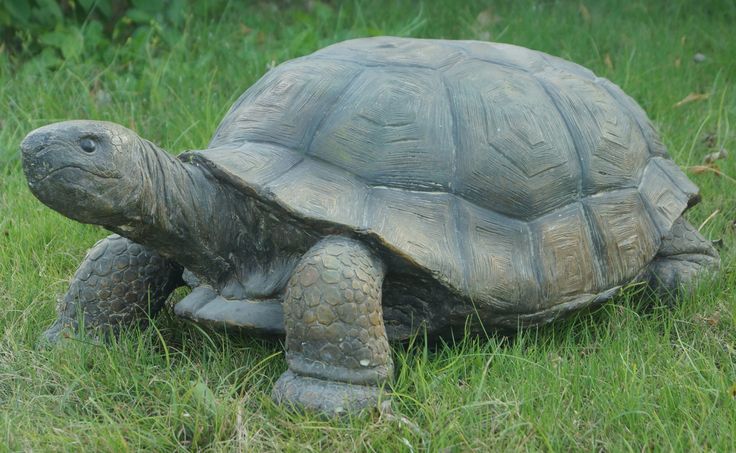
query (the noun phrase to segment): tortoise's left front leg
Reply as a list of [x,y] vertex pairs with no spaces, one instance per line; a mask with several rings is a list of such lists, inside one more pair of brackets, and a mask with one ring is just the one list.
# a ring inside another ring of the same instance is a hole
[[181,266],[159,255],[156,251],[123,237],[113,234],[101,240],[91,248],[76,272],[66,293],[57,308],[58,319],[43,334],[41,340],[48,343],[57,343],[65,332],[74,333],[83,325],[84,329],[106,335],[115,334],[122,328],[138,325],[144,326],[161,308],[172,291],[183,284]]
[[688,222],[680,216],[674,223],[668,235],[664,238],[657,254],[645,272],[642,278],[659,297],[672,298],[680,291],[690,289],[696,279],[705,273],[717,270],[720,264],[719,255],[711,243],[707,240]]
[[288,370],[280,377],[273,390],[273,396],[276,402],[329,414],[357,411],[377,404],[382,386],[392,378],[393,366],[382,314],[381,297],[382,284],[385,270],[382,262],[366,245],[348,238],[331,236],[322,240],[306,253],[295,270],[288,284],[284,304]]

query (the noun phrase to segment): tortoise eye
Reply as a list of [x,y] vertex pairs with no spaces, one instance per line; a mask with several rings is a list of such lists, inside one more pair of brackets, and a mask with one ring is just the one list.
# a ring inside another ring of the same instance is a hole
[[96,149],[96,142],[92,139],[88,137],[86,137],[81,139],[79,144],[82,150],[87,153],[93,153]]

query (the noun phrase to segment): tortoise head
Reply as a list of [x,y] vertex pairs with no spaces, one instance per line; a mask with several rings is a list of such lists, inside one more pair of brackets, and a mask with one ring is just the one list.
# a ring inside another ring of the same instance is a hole
[[23,167],[30,189],[37,198],[50,207],[69,217],[82,222],[103,225],[118,225],[130,220],[130,214],[136,210],[136,203],[144,182],[143,175],[141,149],[144,145],[142,139],[131,130],[113,123],[94,121],[67,121],[44,126],[28,134],[21,144]]

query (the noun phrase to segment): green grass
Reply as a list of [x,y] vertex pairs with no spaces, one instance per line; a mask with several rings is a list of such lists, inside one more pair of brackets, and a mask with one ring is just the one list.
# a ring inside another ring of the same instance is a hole
[[[393,416],[372,413],[351,419],[329,420],[289,413],[269,401],[270,386],[286,367],[280,344],[208,333],[165,314],[146,332],[129,332],[109,346],[74,339],[54,350],[35,350],[35,338],[54,320],[54,305],[88,247],[107,232],[67,220],[37,202],[26,188],[18,157],[18,143],[29,130],[53,121],[75,118],[105,119],[122,123],[173,152],[203,147],[233,99],[265,72],[268,66],[350,37],[382,34],[465,39],[488,39],[522,45],[571,59],[612,80],[637,99],[657,125],[674,159],[682,168],[700,164],[704,155],[722,146],[736,154],[736,135],[730,127],[736,120],[736,5],[733,1],[647,2],[509,2],[489,7],[478,2],[349,2],[342,6],[300,2],[227,7],[223,12],[201,8],[190,16],[178,45],[167,46],[151,33],[114,48],[107,58],[86,54],[53,70],[0,53],[0,362],[0,451],[144,451],[200,450],[223,451],[486,451],[490,450],[681,451],[736,451],[736,263],[734,232],[736,181],[710,172],[690,175],[701,188],[704,200],[688,216],[696,226],[711,217],[702,230],[707,237],[722,240],[723,270],[673,308],[641,302],[629,291],[602,308],[551,326],[522,332],[514,338],[469,338],[429,347],[422,340],[393,347],[397,366]],[[735,155],[717,163],[724,175],[736,176]],[[708,93],[708,99],[672,107],[690,93]],[[697,51],[707,56],[703,63],[692,62]],[[714,137],[717,148],[707,148],[706,135]]]

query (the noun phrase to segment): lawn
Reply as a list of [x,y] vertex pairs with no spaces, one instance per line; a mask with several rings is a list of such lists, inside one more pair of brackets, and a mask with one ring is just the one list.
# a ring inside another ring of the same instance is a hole
[[[734,234],[736,179],[736,55],[735,1],[636,1],[504,2],[490,7],[483,2],[451,0],[421,3],[405,1],[303,2],[236,2],[192,7],[173,38],[154,27],[109,47],[103,55],[87,49],[61,63],[10,55],[7,49],[0,49],[0,323],[0,451],[442,451],[537,450],[566,451],[736,451],[736,259]],[[79,337],[51,350],[36,349],[36,338],[55,318],[54,306],[87,249],[107,232],[68,220],[39,203],[26,188],[17,149],[26,132],[50,122],[78,117],[119,122],[172,152],[203,148],[230,104],[271,66],[343,39],[381,34],[420,37],[491,40],[526,46],[572,60],[621,86],[642,105],[658,128],[673,158],[701,188],[703,201],[688,213],[690,221],[720,245],[723,269],[673,306],[639,297],[639,289],[630,288],[603,307],[550,326],[523,331],[514,337],[470,337],[428,346],[421,336],[409,344],[393,346],[397,369],[392,413],[373,412],[339,421],[291,413],[270,402],[270,387],[286,367],[281,344],[208,332],[164,314],[148,330],[128,332],[107,346]],[[733,155],[703,167],[703,157],[722,147]]]

